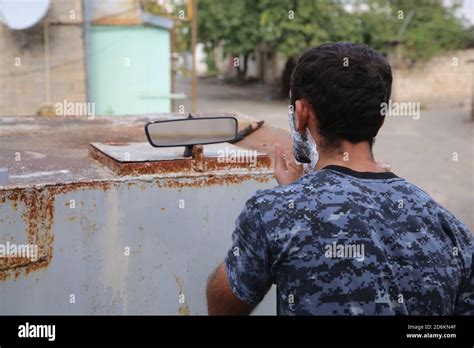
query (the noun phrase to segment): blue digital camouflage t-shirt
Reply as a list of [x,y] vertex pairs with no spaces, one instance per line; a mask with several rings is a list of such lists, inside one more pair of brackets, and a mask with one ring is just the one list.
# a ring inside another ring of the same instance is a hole
[[277,284],[278,313],[282,315],[451,315],[455,314],[474,315],[473,237],[465,225],[423,191],[392,173],[363,173],[339,166],[329,166],[317,172],[305,175],[292,184],[258,192],[248,200],[236,223],[236,228],[232,236],[233,244],[225,260],[226,269],[234,294],[245,303],[254,304],[260,302],[272,284]]

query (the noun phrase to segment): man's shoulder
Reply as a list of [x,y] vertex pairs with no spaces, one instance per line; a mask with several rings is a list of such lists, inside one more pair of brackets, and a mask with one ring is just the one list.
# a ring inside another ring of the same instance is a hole
[[426,210],[431,213],[432,217],[436,217],[442,224],[454,226],[464,232],[467,232],[467,235],[471,237],[471,233],[464,223],[446,208],[429,195],[428,193],[416,185],[406,181],[399,187],[395,186],[395,188],[405,194],[414,198],[411,204],[412,211],[419,212],[421,216]]
[[259,190],[254,194],[253,198],[256,204],[261,205],[266,205],[271,204],[272,208],[282,204],[285,205],[290,202],[306,200],[308,198],[317,194],[321,194],[325,192],[325,190],[330,191],[330,184],[340,180],[334,178],[334,176],[325,171],[314,172],[303,176],[293,183],[268,189]]
[[409,214],[436,220],[440,219],[452,224],[456,225],[462,229],[467,229],[464,224],[445,208],[437,202],[426,192],[416,185],[400,177],[389,180],[364,180],[342,175],[329,170],[323,170],[303,176],[292,184],[257,191],[251,199],[252,207],[263,213],[271,212],[271,215],[277,214],[283,210],[287,212],[289,208],[297,210],[302,209],[316,211],[323,209],[328,205],[335,206],[338,202],[342,205],[347,206],[354,204],[365,204],[364,195],[383,204],[395,204]]
[[393,195],[393,200],[397,197],[405,198],[409,197],[412,202],[423,206],[428,205],[448,215],[453,215],[438,203],[425,191],[418,186],[400,177],[388,180],[373,180],[361,179],[344,175],[328,170],[322,170],[317,172],[304,175],[292,184],[257,191],[254,196],[255,203],[260,204],[266,204],[270,203],[274,207],[279,204],[284,204],[291,200],[305,200],[309,198],[313,200],[320,201],[332,196],[345,196],[350,201],[354,191],[370,194],[374,194],[370,190],[385,192],[386,199]]
[[321,170],[303,176],[293,183],[288,185],[257,191],[253,198],[257,204],[265,206],[269,204],[274,208],[281,204],[286,205],[289,201],[300,202],[310,200],[314,203],[324,203],[336,196],[350,202],[353,198],[354,191],[370,194],[369,190],[370,184],[384,185],[388,188],[399,186],[401,191],[407,194],[417,192],[426,199],[429,197],[425,192],[401,178],[396,177],[397,184],[394,184],[393,179],[384,181],[378,180],[377,184],[374,180],[363,180],[336,172],[329,170]]

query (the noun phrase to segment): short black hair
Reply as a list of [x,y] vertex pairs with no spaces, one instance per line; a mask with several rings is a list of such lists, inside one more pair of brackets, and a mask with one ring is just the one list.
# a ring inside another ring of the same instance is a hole
[[324,44],[308,50],[301,55],[293,71],[291,79],[291,102],[293,106],[297,99],[304,99],[308,101],[315,112],[318,123],[318,131],[322,138],[322,145],[328,149],[339,148],[343,139],[355,144],[366,140],[372,146],[375,137],[383,123],[384,118],[381,114],[381,103],[388,103],[391,94],[392,74],[390,65],[380,53],[364,45],[342,42]]

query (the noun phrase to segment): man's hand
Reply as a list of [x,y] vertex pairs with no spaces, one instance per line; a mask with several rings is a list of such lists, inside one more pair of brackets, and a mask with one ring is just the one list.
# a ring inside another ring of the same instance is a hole
[[297,164],[295,159],[291,153],[290,157],[289,159],[284,152],[279,144],[275,144],[275,163],[274,174],[277,181],[279,185],[286,185],[290,184],[294,182],[304,174],[303,165]]

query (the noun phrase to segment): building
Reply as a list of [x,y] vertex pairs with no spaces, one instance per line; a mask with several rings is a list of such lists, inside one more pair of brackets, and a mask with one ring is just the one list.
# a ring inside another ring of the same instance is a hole
[[[282,76],[285,65],[287,59],[280,54],[274,47],[270,47],[262,44],[256,47],[253,53],[249,57],[247,63],[248,65],[245,78],[258,80],[265,84],[272,85],[280,85]],[[234,64],[235,59],[239,58],[240,62],[244,62],[244,58],[242,55],[238,57],[225,55],[222,46],[217,46],[214,51],[214,60],[219,73],[229,77],[236,77],[237,73],[237,70]]]
[[151,15],[143,11],[138,0],[51,0],[49,11],[42,21],[33,27],[25,30],[11,30],[5,25],[0,23],[0,63],[2,67],[0,74],[0,115],[13,115],[52,114],[57,113],[57,104],[92,102],[96,114],[139,114],[155,112],[169,112],[171,108],[171,30],[174,22],[167,18]]

